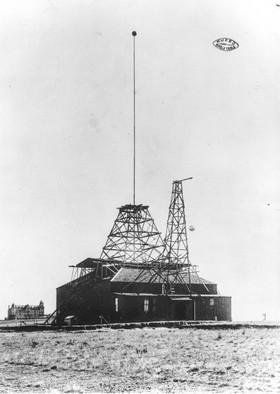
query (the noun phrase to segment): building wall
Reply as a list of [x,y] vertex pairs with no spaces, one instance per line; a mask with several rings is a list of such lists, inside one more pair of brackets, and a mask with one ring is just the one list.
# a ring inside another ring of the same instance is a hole
[[118,282],[112,282],[112,291],[115,292],[145,293],[163,294],[167,293],[184,294],[189,294],[189,288],[193,293],[202,294],[217,294],[217,284],[207,284],[208,292],[203,284],[191,284],[191,286],[186,287],[185,285],[177,284],[171,286],[167,284],[157,283],[142,283],[136,282],[132,283]]
[[[168,296],[131,296],[115,295],[113,303],[114,307],[112,315],[112,320],[116,322],[137,322],[146,321],[167,320],[171,320],[171,313],[170,308],[166,305],[170,302]],[[116,298],[118,301],[118,309],[116,312]]]
[[231,310],[231,297],[226,297],[222,296],[216,297],[211,298],[211,296],[207,297],[198,297],[195,299],[196,305],[196,320],[208,320],[227,321],[232,321]]
[[[171,297],[164,294],[161,283],[142,283],[136,282],[132,283],[116,282],[111,282],[111,279],[102,280],[96,281],[95,275],[89,274],[62,286],[57,289],[57,294],[58,324],[64,324],[64,321],[67,316],[74,316],[73,322],[79,324],[92,324],[109,322],[124,322],[162,320],[216,320],[231,321],[231,297],[217,296],[217,284],[206,285],[211,293],[210,295],[202,284],[192,284],[192,290],[201,296],[188,296],[188,289],[178,285],[173,286]],[[172,300],[172,293],[186,295],[185,299],[181,301]],[[129,295],[119,294],[119,293],[126,293]]]
[[[231,321],[231,298],[220,296],[214,298],[208,297],[194,297],[187,300],[173,300],[167,296],[135,296],[115,295],[115,299],[117,298],[118,310],[115,308],[112,315],[113,321],[119,322],[138,321],[154,321],[177,320],[190,320]],[[115,300],[113,305],[115,306],[116,302]]]
[[95,282],[93,277],[88,277],[86,282],[82,283],[77,282],[76,284],[71,283],[71,282],[61,287],[57,288],[57,294],[58,324],[64,324],[64,320],[67,316],[74,315],[75,317],[72,321],[82,324],[91,324],[100,323],[102,319],[101,316],[107,320],[108,317],[112,308],[112,300],[110,288],[110,280],[104,280],[99,282]]

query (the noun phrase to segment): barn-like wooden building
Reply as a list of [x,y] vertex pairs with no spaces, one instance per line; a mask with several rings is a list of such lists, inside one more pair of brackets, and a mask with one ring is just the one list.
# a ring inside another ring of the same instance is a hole
[[70,315],[74,316],[73,321],[78,324],[92,324],[97,323],[153,321],[178,320],[210,320],[227,321],[231,320],[231,297],[222,296],[218,294],[217,285],[192,273],[182,271],[179,277],[176,271],[167,283],[161,271],[150,267],[120,266],[117,272],[111,269],[112,262],[88,258],[76,266],[80,268],[96,268],[92,271],[58,288],[57,292],[58,324],[63,324],[65,318]]
[[174,180],[168,217],[166,234],[163,241],[148,210],[148,206],[138,205],[125,205],[119,208],[119,213],[102,251],[100,258],[88,258],[75,266],[73,280],[57,288],[57,297],[56,324],[63,324],[67,316],[72,316],[72,322],[78,324],[89,324],[100,323],[181,320],[204,320],[231,321],[231,297],[219,295],[216,284],[204,279],[199,276],[195,267],[190,261],[189,256],[182,182]]

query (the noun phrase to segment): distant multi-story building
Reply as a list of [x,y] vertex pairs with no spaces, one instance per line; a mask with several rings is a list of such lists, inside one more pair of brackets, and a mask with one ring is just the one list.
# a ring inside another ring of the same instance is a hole
[[32,319],[36,319],[44,316],[44,305],[43,301],[40,301],[39,305],[36,306],[27,304],[28,305],[16,305],[13,303],[10,308],[10,305],[8,308],[8,320]]

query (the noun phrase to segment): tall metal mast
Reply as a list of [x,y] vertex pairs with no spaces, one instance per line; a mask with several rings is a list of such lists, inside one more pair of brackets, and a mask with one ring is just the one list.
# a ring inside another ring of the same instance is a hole
[[135,120],[136,118],[135,113],[136,115],[135,98],[136,93],[135,86],[136,77],[135,56],[135,38],[137,34],[136,31],[132,31],[133,41],[133,205],[135,205],[135,185],[136,181],[135,177],[136,173],[135,167],[136,169],[136,127]]
[[109,235],[106,243],[101,254],[101,258],[114,259],[120,260],[124,264],[134,264],[136,265],[147,264],[151,265],[154,261],[158,261],[163,256],[164,244],[161,235],[156,226],[148,210],[148,206],[136,205],[135,193],[136,175],[136,109],[135,101],[136,91],[135,84],[136,78],[135,55],[135,43],[136,31],[132,31],[133,41],[133,205],[128,204],[120,207],[118,216]]

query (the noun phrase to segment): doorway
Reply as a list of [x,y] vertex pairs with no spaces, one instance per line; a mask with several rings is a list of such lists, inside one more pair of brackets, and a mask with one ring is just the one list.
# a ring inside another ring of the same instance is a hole
[[175,319],[178,320],[194,320],[194,315],[193,302],[190,300],[177,300],[179,301],[175,301]]

